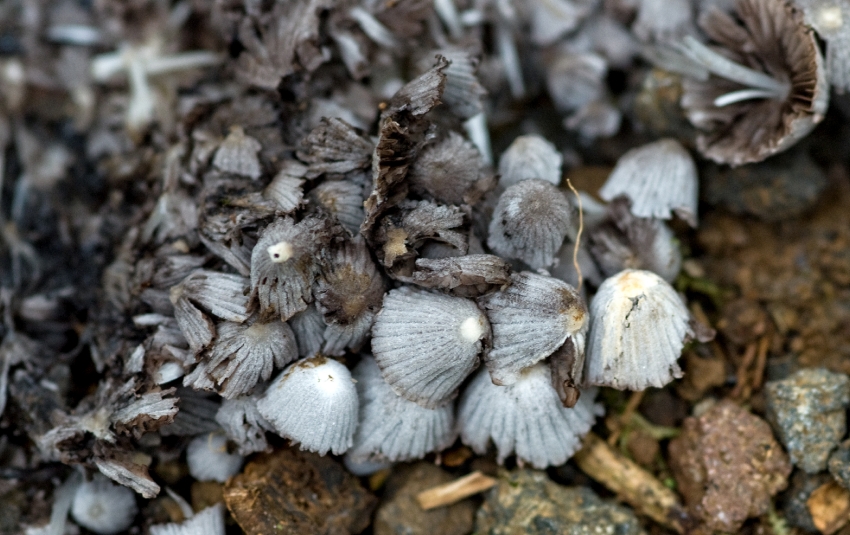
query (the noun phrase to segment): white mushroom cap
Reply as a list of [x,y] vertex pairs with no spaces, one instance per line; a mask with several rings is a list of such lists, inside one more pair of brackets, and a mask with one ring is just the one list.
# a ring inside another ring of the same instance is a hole
[[216,414],[215,419],[225,432],[228,438],[239,446],[239,454],[246,455],[259,451],[267,450],[268,446],[264,432],[271,427],[260,414],[257,408],[257,398],[253,395],[230,399],[225,399]]
[[635,216],[645,218],[671,219],[673,212],[693,227],[697,226],[698,176],[696,166],[691,156],[679,142],[673,139],[663,139],[629,151],[621,157],[599,193],[604,200],[609,201],[623,195],[632,201],[631,211]]
[[519,380],[511,386],[494,385],[486,371],[479,372],[466,389],[460,399],[458,409],[458,423],[462,441],[479,454],[485,453],[491,439],[497,449],[499,464],[514,452],[520,460],[529,462],[536,468],[563,464],[579,449],[581,439],[590,429],[596,417],[602,413],[602,406],[592,403],[596,393],[593,389],[583,392],[574,408],[565,408],[551,383],[551,374],[546,364],[540,363],[523,371]]
[[220,503],[213,506],[206,508],[180,524],[173,523],[150,526],[150,535],[225,535],[224,514],[224,505]]
[[534,269],[544,268],[553,264],[557,253],[565,238],[572,229],[572,208],[566,197],[557,187],[546,181],[539,179],[526,179],[510,187],[503,192],[495,206],[488,230],[488,246],[501,256],[521,260]]
[[499,162],[499,185],[505,189],[526,179],[534,178],[544,180],[554,185],[558,185],[561,181],[562,173],[563,156],[550,142],[538,135],[531,134],[517,137],[502,155]]
[[91,481],[83,482],[76,491],[71,508],[71,514],[75,522],[81,526],[98,534],[107,535],[118,533],[126,530],[132,525],[134,518],[138,511],[133,490],[126,487],[114,484],[107,478],[99,474],[95,474]]
[[591,303],[590,311],[591,321],[585,368],[585,380],[587,384],[639,391],[651,386],[662,387],[674,379],[683,376],[677,362],[686,338],[691,334],[688,310],[672,286],[653,272],[638,270],[625,270],[605,280]]
[[493,348],[484,359],[495,384],[512,385],[519,377],[521,371],[544,359],[560,347],[568,337],[580,331],[587,320],[587,310],[579,293],[569,283],[547,276],[522,271],[511,276],[511,285],[504,290],[479,298],[479,303],[486,312],[493,330]]
[[459,386],[479,363],[479,356],[490,338],[490,326],[486,317],[472,300],[448,296],[408,287],[391,290],[384,298],[383,308],[376,318],[372,332],[372,350],[383,377],[396,393],[427,408],[438,407],[454,397]]
[[225,482],[232,476],[239,472],[244,459],[241,455],[228,453],[227,446],[227,437],[221,433],[207,433],[196,437],[190,442],[187,448],[187,463],[190,475],[199,481],[210,481]]
[[320,356],[294,363],[284,370],[269,386],[257,405],[260,414],[273,425],[278,434],[299,443],[301,448],[324,455],[330,450],[334,455],[344,453],[353,443],[353,437],[358,421],[358,399],[356,387],[348,369],[339,362]]
[[378,460],[403,461],[421,458],[428,453],[445,449],[453,443],[457,435],[454,429],[454,406],[450,403],[434,409],[425,408],[396,394],[381,376],[381,372],[373,358],[367,356],[355,367],[354,374],[361,401],[360,422],[352,448],[347,454],[354,461]]

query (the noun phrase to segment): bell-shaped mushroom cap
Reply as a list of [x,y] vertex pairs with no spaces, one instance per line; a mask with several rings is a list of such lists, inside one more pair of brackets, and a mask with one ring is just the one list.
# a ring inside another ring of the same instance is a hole
[[495,384],[510,385],[517,381],[522,370],[544,359],[564,344],[567,338],[580,331],[587,321],[587,309],[580,294],[568,283],[548,276],[525,272],[511,275],[511,285],[504,290],[479,298],[479,304],[485,310],[493,331],[493,348],[485,358],[485,362]]
[[434,408],[444,404],[456,395],[458,387],[479,363],[479,356],[489,344],[490,326],[485,316],[472,300],[448,296],[406,287],[390,291],[384,298],[383,308],[376,318],[372,331],[372,351],[384,378],[396,393],[427,408]]
[[201,511],[182,523],[174,523],[155,525],[150,526],[150,535],[225,535],[224,510],[224,505],[219,503]]
[[218,431],[197,436],[189,443],[186,453],[187,463],[190,475],[199,481],[215,481],[223,483],[229,478],[239,472],[244,459],[241,455],[234,453],[228,453],[227,440],[226,436]]
[[215,417],[216,422],[221,426],[228,438],[238,446],[239,453],[243,455],[266,450],[268,446],[264,432],[271,427],[260,414],[257,408],[257,399],[254,395],[224,400]]
[[138,510],[135,499],[135,494],[130,488],[114,484],[107,478],[99,474],[95,474],[91,481],[83,482],[77,489],[71,507],[71,514],[75,522],[81,526],[93,532],[103,535],[109,535],[125,531],[131,526]]
[[454,407],[451,402],[435,409],[425,408],[396,394],[384,380],[374,359],[366,356],[355,369],[354,373],[361,402],[360,422],[354,441],[354,446],[346,453],[354,460],[360,461],[369,460],[405,461],[422,458],[428,453],[445,449],[453,443],[457,435],[454,429]]
[[488,246],[501,256],[521,260],[534,269],[544,268],[552,264],[559,249],[572,227],[571,206],[564,194],[554,184],[538,179],[526,179],[510,187],[503,192],[496,205],[489,225]]
[[589,431],[596,417],[602,413],[602,407],[592,401],[596,393],[593,388],[584,392],[572,409],[564,407],[551,383],[551,375],[547,364],[540,363],[523,371],[519,380],[511,386],[500,386],[493,384],[485,370],[480,371],[464,391],[458,406],[458,423],[462,441],[480,455],[485,453],[491,439],[497,449],[497,459],[500,464],[514,452],[520,460],[527,462],[540,469],[550,466],[563,464],[579,449],[582,437]]
[[210,350],[207,365],[207,372],[219,388],[219,394],[227,400],[249,392],[261,380],[268,380],[273,370],[281,367],[296,359],[298,354],[294,333],[287,323],[275,319],[267,323],[258,321],[249,326],[228,322],[217,325],[218,337]]
[[653,272],[638,270],[626,270],[603,281],[591,303],[590,311],[591,321],[585,368],[585,384],[641,391],[651,386],[660,388],[683,374],[677,363],[686,338],[691,334],[688,310],[672,286]]
[[600,197],[609,202],[620,196],[626,196],[631,202],[631,211],[635,216],[643,218],[671,219],[674,213],[693,227],[697,226],[698,184],[698,176],[695,163],[685,148],[675,139],[663,139],[629,151],[619,159],[614,169],[599,192]]
[[535,178],[547,181],[554,185],[558,185],[561,181],[562,173],[563,156],[550,142],[540,136],[532,134],[517,137],[501,156],[499,162],[499,185],[505,189],[518,183],[523,180]]
[[813,32],[804,22],[803,15],[788,2],[781,0],[737,0],[736,5],[737,19],[719,10],[714,10],[701,17],[699,23],[705,33],[724,50],[720,53],[688,36],[680,48],[697,67],[705,70],[701,79],[688,78],[684,81],[681,104],[691,122],[704,132],[697,137],[697,147],[704,156],[717,162],[735,165],[757,162],[787,149],[804,137],[823,119],[828,103],[829,91],[823,59]]
[[[483,112],[482,100],[488,93],[479,81],[476,74],[480,60],[476,55],[460,48],[446,48],[435,52],[451,62],[444,72],[446,76],[445,88],[441,99],[455,115],[462,119],[468,119]],[[433,58],[436,54],[430,54],[429,58]]]
[[408,177],[412,190],[420,194],[426,194],[439,202],[456,205],[465,204],[474,204],[482,198],[484,194],[494,186],[494,176],[486,170],[486,166],[478,150],[474,145],[455,132],[450,132],[448,137],[426,148],[412,165]]
[[274,201],[279,212],[287,213],[291,213],[300,205],[303,198],[303,191],[304,177],[308,169],[301,164],[292,160],[284,161],[281,169],[264,191],[263,196],[267,199]]
[[324,181],[310,192],[309,197],[313,201],[327,213],[334,218],[352,235],[357,235],[365,216],[363,205],[364,195],[363,189],[360,185],[350,181]]
[[265,228],[252,252],[251,263],[251,282],[252,292],[258,296],[262,314],[273,312],[285,321],[298,312],[304,310],[312,299],[311,288],[316,272],[314,254],[330,241],[330,232],[327,222],[316,218],[308,217],[296,224],[291,218],[278,219]]
[[294,315],[289,322],[295,334],[298,348],[298,353],[300,357],[312,357],[317,355],[320,351],[324,342],[324,333],[327,328],[322,316],[313,303],[304,310]]
[[339,362],[319,356],[292,364],[273,381],[257,405],[259,412],[274,428],[278,434],[299,443],[301,448],[324,455],[329,451],[336,455],[343,453],[353,444],[353,437],[358,421],[358,402],[357,391],[349,370]]
[[213,165],[222,171],[255,179],[259,178],[263,172],[258,158],[258,154],[262,148],[260,142],[246,134],[241,126],[232,126],[228,135],[219,146],[213,159]]

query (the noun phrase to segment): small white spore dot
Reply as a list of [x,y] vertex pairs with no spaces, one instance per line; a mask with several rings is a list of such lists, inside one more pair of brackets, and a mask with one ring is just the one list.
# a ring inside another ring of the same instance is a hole
[[484,332],[484,328],[479,318],[473,316],[466,319],[461,323],[460,330],[461,337],[466,341],[473,343],[479,340]]
[[291,243],[283,241],[266,248],[272,262],[279,263],[285,262],[293,256],[293,248]]

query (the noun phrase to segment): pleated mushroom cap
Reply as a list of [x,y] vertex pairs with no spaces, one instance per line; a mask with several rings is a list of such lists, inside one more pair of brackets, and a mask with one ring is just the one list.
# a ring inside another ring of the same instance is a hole
[[571,205],[561,191],[551,183],[540,179],[526,179],[506,189],[500,197],[493,212],[488,231],[488,246],[501,256],[521,260],[534,269],[544,268],[552,264],[559,249],[572,227]]
[[71,514],[75,522],[81,526],[95,533],[103,535],[109,535],[125,531],[131,526],[138,510],[135,499],[135,494],[130,488],[112,483],[109,479],[99,474],[95,474],[91,481],[83,482],[77,489],[71,505]]
[[525,272],[511,275],[511,285],[505,289],[479,298],[479,303],[486,313],[493,332],[493,347],[484,360],[495,384],[510,385],[517,381],[521,371],[544,359],[562,346],[567,338],[579,332],[587,321],[587,309],[579,293],[568,283],[548,276]]
[[354,433],[358,422],[358,402],[357,391],[348,369],[339,362],[320,356],[294,363],[284,370],[269,386],[263,397],[258,402],[257,407],[260,413],[274,428],[278,434],[299,443],[302,450],[309,450],[324,455],[329,451],[336,455],[343,453],[352,446]]
[[531,134],[517,137],[501,156],[499,163],[499,185],[503,188],[507,188],[516,184],[525,179],[542,179],[556,186],[561,182],[563,157],[559,151],[548,141],[540,136]]
[[406,287],[390,291],[384,298],[383,308],[376,318],[372,331],[372,351],[384,378],[397,394],[426,408],[434,408],[444,404],[456,395],[458,387],[479,363],[479,356],[489,344],[490,326],[485,316],[472,300],[448,296]]
[[590,311],[591,321],[585,368],[585,384],[640,391],[648,387],[662,387],[674,379],[683,376],[677,362],[686,338],[691,334],[687,309],[672,286],[653,272],[639,270],[626,270],[603,281],[591,303]]
[[500,464],[510,455],[516,453],[517,457],[539,469],[564,463],[579,449],[582,437],[589,431],[596,417],[602,413],[602,407],[592,401],[596,393],[594,389],[583,392],[575,406],[571,408],[564,407],[551,383],[551,374],[547,365],[540,363],[522,372],[519,380],[511,386],[499,386],[492,383],[488,374],[483,370],[471,381],[461,397],[458,407],[458,423],[462,441],[480,455],[486,452],[491,440],[497,448],[497,459]]
[[188,445],[186,454],[188,467],[190,475],[199,481],[215,481],[223,483],[229,478],[239,472],[244,459],[241,455],[234,453],[229,453],[227,447],[227,438],[224,434],[216,432],[196,436]]
[[428,453],[445,449],[453,443],[457,435],[454,424],[454,405],[449,403],[434,409],[425,408],[396,394],[384,380],[374,358],[366,357],[356,367],[353,374],[356,380],[361,403],[360,422],[354,441],[354,446],[346,453],[354,461],[361,462],[382,460],[396,462],[422,458]]
[[609,202],[620,196],[626,196],[631,202],[630,210],[635,216],[643,218],[671,219],[674,213],[693,227],[697,226],[698,184],[698,175],[695,163],[685,148],[675,139],[663,139],[629,151],[621,157],[605,183],[599,191],[600,197]]

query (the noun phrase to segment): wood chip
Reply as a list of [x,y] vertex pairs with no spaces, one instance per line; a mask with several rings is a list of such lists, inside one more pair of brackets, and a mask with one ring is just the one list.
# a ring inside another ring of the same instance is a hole
[[806,504],[816,528],[825,535],[831,535],[846,525],[850,516],[850,492],[834,482],[829,482],[816,489],[810,496]]
[[428,510],[439,507],[453,504],[478,493],[491,488],[497,484],[497,480],[485,475],[478,470],[454,481],[431,488],[420,493],[416,497],[417,501],[424,510]]

